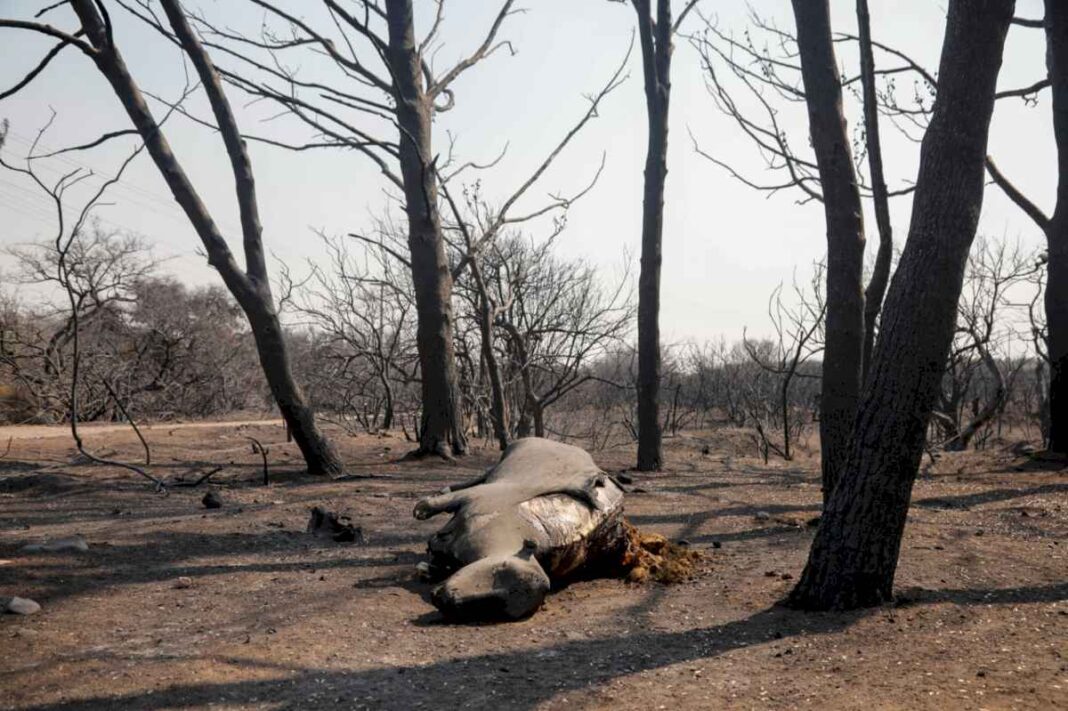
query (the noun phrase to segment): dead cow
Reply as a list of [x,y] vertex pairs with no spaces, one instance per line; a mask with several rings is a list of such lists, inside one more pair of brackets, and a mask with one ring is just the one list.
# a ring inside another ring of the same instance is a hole
[[617,564],[627,546],[623,518],[623,490],[595,464],[589,453],[577,447],[540,438],[525,438],[509,446],[498,463],[478,479],[446,489],[444,493],[419,501],[413,513],[420,521],[447,511],[453,518],[429,540],[429,574],[437,581],[447,577],[432,593],[433,603],[447,616],[466,619],[519,619],[538,610],[552,583],[563,581],[581,572],[595,572],[599,565]]

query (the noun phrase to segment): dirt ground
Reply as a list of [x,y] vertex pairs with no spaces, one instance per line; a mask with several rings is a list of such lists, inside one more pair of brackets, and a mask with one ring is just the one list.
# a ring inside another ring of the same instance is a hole
[[[413,576],[426,540],[443,520],[415,521],[410,514],[416,499],[491,464],[496,453],[483,449],[456,466],[439,461],[395,463],[410,446],[400,437],[337,437],[351,467],[347,480],[322,480],[301,474],[299,453],[276,424],[160,425],[147,430],[157,474],[189,480],[216,465],[227,467],[199,488],[175,488],[165,498],[128,473],[78,462],[63,429],[0,430],[0,452],[18,432],[0,466],[0,595],[30,597],[43,605],[36,616],[0,616],[0,709],[394,709],[1022,708],[1068,708],[1068,473],[1034,467],[1004,451],[947,455],[916,487],[897,579],[897,604],[850,614],[801,614],[775,607],[803,566],[820,497],[814,462],[760,464],[741,432],[701,433],[668,440],[667,472],[635,476],[625,503],[631,522],[708,552],[709,564],[694,580],[670,587],[605,580],[580,582],[553,594],[539,613],[523,622],[485,626],[445,624],[428,601],[428,587]],[[365,544],[322,542],[303,533],[310,507],[317,505],[348,512],[367,534]],[[87,428],[87,441],[97,452],[135,459],[141,449],[127,430]],[[89,542],[89,552],[48,554],[20,552],[24,544],[78,533]],[[633,461],[630,450],[595,453],[605,470],[620,471]],[[263,487],[260,458],[250,450],[249,434],[268,446],[272,485]],[[223,497],[223,508],[206,511],[200,500],[209,488]]]

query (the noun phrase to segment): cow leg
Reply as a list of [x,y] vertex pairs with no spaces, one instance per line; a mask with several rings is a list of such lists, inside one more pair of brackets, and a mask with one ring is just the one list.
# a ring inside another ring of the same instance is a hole
[[441,513],[454,513],[461,508],[468,499],[468,495],[464,493],[450,492],[426,498],[417,503],[413,512],[414,517],[419,520],[425,520]]

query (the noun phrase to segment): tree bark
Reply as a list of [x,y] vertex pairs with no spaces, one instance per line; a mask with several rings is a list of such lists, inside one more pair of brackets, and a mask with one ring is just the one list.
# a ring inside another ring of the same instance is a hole
[[642,245],[639,282],[637,415],[638,425],[637,470],[642,471],[659,470],[663,464],[662,441],[659,415],[660,359],[659,319],[664,197],[667,167],[668,116],[670,93],[670,62],[672,50],[672,24],[670,0],[657,0],[657,15],[654,23],[649,0],[632,0],[638,16],[638,31],[641,44],[648,125],[648,139],[644,178]]
[[1047,63],[1052,85],[1053,122],[1057,151],[1058,181],[1056,207],[1046,229],[1048,249],[1048,275],[1045,294],[1045,304],[1048,334],[1048,354],[1050,362],[1049,412],[1050,416],[1049,450],[1068,454],[1068,7],[1056,0],[1046,0]]
[[858,31],[866,143],[879,243],[871,277],[864,294],[864,335],[862,377],[862,385],[867,380],[875,340],[876,326],[889,280],[893,247],[893,239],[889,211],[889,198],[883,169],[875,81],[875,68],[870,27],[870,17],[867,0],[857,0]]
[[939,74],[939,89],[928,130],[924,136],[908,241],[886,299],[882,326],[841,479],[827,503],[802,576],[786,603],[801,609],[850,609],[880,604],[890,599],[911,493],[923,450],[926,430],[952,339],[966,262],[981,211],[984,183],[984,157],[1005,37],[1013,15],[1014,0],[950,0]]
[[488,291],[476,256],[471,261],[469,267],[478,292],[479,323],[482,355],[490,382],[491,396],[491,418],[494,435],[502,452],[507,449],[509,442],[504,386],[500,368],[493,348],[495,308]]
[[834,490],[845,458],[860,392],[864,336],[863,260],[865,243],[861,202],[842,105],[842,94],[831,30],[828,0],[793,0],[798,45],[812,140],[820,177],[827,228],[827,301],[820,412],[823,491],[825,503]]
[[314,413],[292,375],[283,330],[277,316],[266,268],[253,175],[249,158],[218,76],[210,59],[191,29],[177,0],[163,0],[162,5],[177,38],[196,68],[209,99],[231,162],[240,210],[246,266],[244,271],[238,266],[221,233],[174,154],[111,37],[111,29],[91,0],[73,0],[72,5],[88,38],[96,50],[93,59],[116,93],[170,190],[197,232],[208,254],[209,263],[217,270],[248,318],[252,330],[261,364],[273,396],[305,459],[309,472],[319,474],[342,473],[343,465],[334,449],[316,425]]
[[389,39],[388,56],[393,76],[397,119],[400,133],[399,154],[408,223],[408,238],[418,318],[417,347],[420,362],[423,411],[418,454],[462,455],[467,447],[461,415],[453,336],[452,279],[446,255],[438,205],[437,176],[433,163],[431,132],[432,101],[426,94],[414,29],[412,0],[387,0],[386,7]]

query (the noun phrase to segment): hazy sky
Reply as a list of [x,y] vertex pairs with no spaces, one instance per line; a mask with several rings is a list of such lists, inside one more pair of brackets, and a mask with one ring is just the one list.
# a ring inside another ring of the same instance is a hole
[[[669,167],[664,238],[662,325],[665,341],[740,336],[744,326],[757,333],[767,331],[766,300],[773,287],[797,273],[802,279],[826,247],[821,204],[798,205],[799,193],[786,191],[770,197],[752,191],[694,152],[690,132],[704,149],[758,180],[774,180],[763,172],[763,161],[733,123],[718,112],[707,93],[698,55],[684,37],[678,37],[673,61]],[[600,0],[524,0],[526,12],[509,17],[501,31],[517,53],[500,52],[455,82],[456,107],[435,121],[436,150],[445,152],[447,130],[456,136],[459,160],[486,161],[510,146],[500,165],[480,175],[485,196],[502,200],[525,178],[585,110],[585,95],[600,88],[624,56],[635,20],[631,6]],[[547,193],[575,191],[587,182],[606,152],[606,169],[595,189],[571,210],[567,230],[557,243],[566,254],[591,260],[609,277],[619,272],[624,258],[638,259],[646,123],[639,53],[635,47],[627,82],[605,100],[601,111],[527,198],[527,206],[541,205]],[[295,153],[255,144],[251,148],[267,245],[277,258],[295,262],[322,256],[312,227],[336,234],[363,230],[389,206],[386,183],[366,157],[337,150]],[[87,142],[103,132],[130,127],[116,97],[86,57],[69,48],[25,91],[0,103],[0,117],[11,121],[7,158],[21,157],[54,108],[58,115],[43,143],[52,148]],[[146,234],[174,272],[191,284],[219,279],[195,251],[200,243],[147,156],[141,156],[109,196],[114,204],[99,213],[109,224]],[[1048,91],[1033,108],[1016,98],[998,103],[989,149],[1002,168],[1037,203],[1051,211],[1055,187],[1055,156]],[[220,139],[209,130],[175,117],[165,130],[188,173],[239,252],[234,184]],[[944,27],[945,3],[926,0],[871,0],[874,38],[899,47],[935,71]],[[185,83],[179,52],[114,6],[117,40],[141,88],[173,100]],[[47,204],[20,175],[0,171],[0,244],[9,245],[50,236],[55,222]],[[435,67],[445,67],[478,45],[499,4],[488,0],[449,0]],[[1027,85],[1044,76],[1044,33],[1013,27],[1000,80],[1003,88]],[[980,232],[1038,247],[1040,232],[993,186],[987,192]],[[704,0],[700,6],[724,31],[745,32],[748,7],[790,29],[793,25],[788,0]],[[18,30],[0,30],[0,83],[5,89],[24,75],[51,46],[50,41]],[[54,178],[80,164],[108,176],[132,144],[116,145],[39,163],[41,173]],[[915,179],[919,146],[898,137],[888,121],[883,121],[888,179],[893,188]],[[217,23],[255,32],[264,14],[242,0],[188,0]],[[246,106],[247,99],[231,89],[243,129],[294,139],[307,133],[291,122],[260,123],[278,110],[264,105]],[[782,122],[799,150],[807,145],[807,123],[802,106],[783,106]],[[832,0],[832,20],[837,31],[854,31],[853,0]],[[904,245],[911,204],[902,197],[891,206],[897,244]],[[26,0],[0,0],[2,15],[29,18],[43,3]],[[1041,0],[1018,0],[1017,16],[1041,17]],[[299,52],[289,59],[311,79],[319,68]],[[76,25],[70,10],[51,12],[52,23],[69,29]],[[315,2],[286,2],[293,13],[316,16]],[[416,0],[422,29],[427,27],[430,0]],[[846,102],[851,129],[861,121],[857,105]],[[878,240],[868,204],[869,254]],[[195,114],[209,115],[201,98],[188,104]],[[699,30],[701,19],[692,15],[682,32]],[[853,54],[843,47],[839,60],[854,67]],[[529,229],[535,237],[549,227],[543,223]],[[895,64],[884,55],[876,56],[881,67]]]

